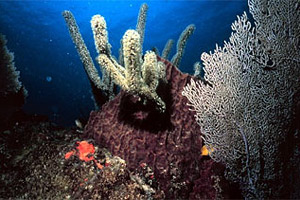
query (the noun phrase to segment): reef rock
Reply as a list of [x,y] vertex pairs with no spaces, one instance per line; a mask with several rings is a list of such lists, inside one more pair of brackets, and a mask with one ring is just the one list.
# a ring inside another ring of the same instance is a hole
[[[191,111],[187,105],[187,99],[181,95],[183,87],[189,82],[192,76],[184,74],[166,60],[159,58],[166,66],[166,75],[167,83],[161,81],[156,91],[166,104],[166,111],[161,113],[155,109],[155,103],[148,100],[146,104],[140,98],[121,91],[114,99],[103,106],[101,111],[93,111],[90,116],[89,120],[84,132],[86,137],[92,137],[98,143],[126,161],[130,170],[134,170],[144,163],[145,163],[154,170],[154,177],[158,182],[161,189],[165,192],[166,198],[189,198],[191,193],[193,197],[204,198],[217,198],[217,192],[214,179],[216,171],[216,163],[209,159],[201,157],[201,148],[203,145],[200,129],[194,118],[194,111]],[[195,185],[200,180],[205,181],[203,191]],[[209,167],[204,169],[203,166]]]

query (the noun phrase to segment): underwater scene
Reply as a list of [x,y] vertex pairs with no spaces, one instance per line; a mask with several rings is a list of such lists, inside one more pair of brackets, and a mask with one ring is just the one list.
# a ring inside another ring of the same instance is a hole
[[0,0],[0,199],[300,199],[300,0],[152,0],[148,1],[110,0]]

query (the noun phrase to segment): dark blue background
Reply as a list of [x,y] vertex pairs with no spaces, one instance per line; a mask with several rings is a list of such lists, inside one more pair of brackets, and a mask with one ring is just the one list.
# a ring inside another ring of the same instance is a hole
[[[193,73],[193,64],[200,59],[201,52],[213,51],[216,43],[223,47],[223,41],[229,38],[231,31],[231,23],[235,20],[237,15],[241,15],[244,11],[248,11],[247,0],[233,1],[166,1],[45,1],[6,1],[0,0],[0,33],[4,34],[8,40],[8,47],[15,55],[15,65],[21,73],[21,80],[29,92],[28,98],[24,108],[26,112],[48,115],[52,120],[61,125],[74,125],[74,120],[79,117],[82,113],[86,115],[94,108],[89,83],[78,55],[70,37],[64,20],[61,14],[62,10],[69,10],[74,14],[84,39],[94,59],[96,54],[90,23],[91,17],[96,14],[100,14],[105,17],[108,26],[109,40],[112,45],[113,54],[117,57],[120,44],[120,40],[127,29],[135,28],[140,5],[145,2],[149,5],[144,44],[144,51],[156,46],[161,52],[167,40],[171,38],[176,41],[186,26],[193,23],[196,27],[194,34],[188,41],[185,53],[180,67],[183,72]],[[176,52],[174,47],[170,57]]]

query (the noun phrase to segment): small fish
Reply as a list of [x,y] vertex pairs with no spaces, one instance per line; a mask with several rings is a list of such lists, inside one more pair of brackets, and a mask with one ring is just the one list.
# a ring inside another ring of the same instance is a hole
[[76,119],[75,122],[76,126],[80,129],[83,129],[83,126],[80,120],[78,119]]
[[211,147],[207,147],[209,146],[205,145],[201,148],[201,156],[208,156],[215,150]]

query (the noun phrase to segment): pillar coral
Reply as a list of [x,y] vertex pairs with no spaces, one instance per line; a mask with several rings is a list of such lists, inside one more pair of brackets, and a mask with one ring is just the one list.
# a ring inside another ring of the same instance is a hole
[[[215,174],[215,163],[211,160],[201,156],[202,141],[200,129],[194,118],[195,113],[188,108],[187,103],[187,99],[183,97],[181,93],[184,86],[189,82],[192,77],[190,75],[181,73],[177,68],[171,65],[168,61],[158,58],[161,61],[166,65],[166,76],[167,82],[161,81],[157,89],[158,94],[166,104],[166,111],[162,113],[155,109],[155,102],[144,105],[135,96],[122,91],[114,99],[103,106],[101,111],[93,111],[87,124],[84,132],[85,136],[94,138],[97,142],[110,150],[113,154],[125,159],[130,170],[134,170],[142,163],[147,163],[154,171],[154,175],[161,187],[165,192],[167,198],[189,198],[190,194],[196,195],[194,191],[196,180],[206,180],[205,189],[201,191],[197,188],[197,197],[202,198],[216,198],[216,193],[212,176]],[[209,166],[204,171],[202,166]]]

